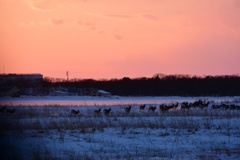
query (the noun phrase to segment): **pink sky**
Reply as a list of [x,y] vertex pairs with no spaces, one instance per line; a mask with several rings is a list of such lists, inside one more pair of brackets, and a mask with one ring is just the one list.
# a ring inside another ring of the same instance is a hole
[[1,73],[42,73],[45,77],[66,78],[66,71],[69,71],[69,78],[90,78],[99,79],[103,78],[142,77],[152,77],[155,73],[174,74],[209,75],[240,74],[240,0],[0,0],[0,59]]

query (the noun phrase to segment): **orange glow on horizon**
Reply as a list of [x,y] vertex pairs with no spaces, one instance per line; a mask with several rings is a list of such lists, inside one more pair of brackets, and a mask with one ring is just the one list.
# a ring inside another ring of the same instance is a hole
[[172,74],[211,75],[234,74],[240,74],[240,65],[239,61],[240,57],[240,4],[238,0],[211,0],[207,1],[189,0],[178,1],[178,0],[163,1],[147,0],[118,1],[104,0],[101,1],[91,0],[0,0],[0,65],[2,69],[1,73],[40,73],[47,77],[66,78],[66,71],[69,71],[69,78],[92,78],[96,79],[107,78],[138,77],[150,77],[157,73]]

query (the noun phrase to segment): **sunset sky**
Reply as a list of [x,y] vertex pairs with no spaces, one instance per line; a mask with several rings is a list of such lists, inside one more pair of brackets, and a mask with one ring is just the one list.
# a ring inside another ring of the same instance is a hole
[[69,71],[69,78],[95,78],[93,79],[132,77],[130,78],[143,77],[152,77],[155,73],[174,74],[207,75],[240,74],[240,0],[0,0],[0,59],[1,73],[42,73],[45,77],[66,78],[66,71]]

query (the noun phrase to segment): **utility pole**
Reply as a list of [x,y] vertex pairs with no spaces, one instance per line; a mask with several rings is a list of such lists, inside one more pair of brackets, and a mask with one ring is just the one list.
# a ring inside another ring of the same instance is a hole
[[3,64],[3,74],[5,74],[5,66]]
[[67,70],[66,74],[67,78],[67,82],[69,79],[69,72]]

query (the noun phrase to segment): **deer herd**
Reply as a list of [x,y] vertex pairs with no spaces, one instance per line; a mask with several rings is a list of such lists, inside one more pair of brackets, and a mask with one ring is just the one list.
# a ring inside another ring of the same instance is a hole
[[[225,109],[234,110],[240,110],[240,106],[235,104],[226,104],[223,102],[219,104],[215,105],[217,104],[208,105],[211,103],[215,103],[213,101],[209,101],[197,100],[198,101],[190,102],[184,102],[180,103],[178,102],[166,104],[161,104],[158,106],[160,114],[161,113],[165,113],[169,111],[180,110],[200,109],[202,110],[209,107],[209,105],[211,109],[222,109],[227,110]],[[156,111],[157,107],[156,105],[150,105],[142,104],[138,106],[135,107],[139,107],[139,112],[141,112],[145,111],[148,113],[152,113]],[[111,111],[111,108],[105,109],[97,108],[99,109],[94,110],[94,115],[96,116],[100,116],[102,112],[105,116],[109,116]],[[130,113],[133,107],[130,104],[129,106],[123,107],[124,111],[123,113],[128,114]],[[75,116],[79,114],[79,110],[71,110],[71,114]]]
[[[222,102],[217,104],[213,104],[215,103],[212,101],[196,100],[198,101],[190,102],[184,102],[180,103],[178,102],[166,104],[161,104],[158,106],[160,114],[161,113],[165,113],[172,110],[183,110],[198,109],[202,109],[202,110],[209,107],[214,110],[218,109],[229,110],[240,110],[240,106],[235,104]],[[157,107],[156,105],[150,105],[142,104],[134,108],[139,107],[139,112],[142,112],[147,111],[147,113],[152,113],[156,111]],[[112,110],[111,108],[106,108],[102,110],[103,109],[99,108],[93,111],[94,116],[98,116],[102,115],[102,111],[105,116],[109,116]],[[12,115],[16,113],[16,109],[10,109],[5,106],[4,107],[0,107],[0,114],[3,114]],[[133,107],[130,105],[126,107],[123,107],[124,111],[123,113],[128,114],[130,113]],[[70,112],[70,115],[75,116],[77,116],[81,114],[79,110],[72,109]]]

